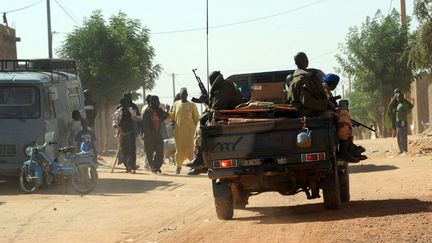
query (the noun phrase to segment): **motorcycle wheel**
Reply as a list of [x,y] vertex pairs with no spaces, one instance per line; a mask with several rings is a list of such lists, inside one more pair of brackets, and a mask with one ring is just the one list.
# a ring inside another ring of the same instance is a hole
[[98,178],[98,174],[96,168],[92,166],[82,166],[77,168],[80,170],[79,174],[81,174],[72,178],[71,182],[72,186],[78,193],[82,194],[86,194],[92,191],[95,187],[97,183]]
[[35,176],[35,173],[33,169],[31,166],[25,165],[23,165],[20,172],[19,181],[20,187],[22,190],[24,192],[29,194],[34,192],[38,189],[40,185],[35,181],[37,180],[30,178]]

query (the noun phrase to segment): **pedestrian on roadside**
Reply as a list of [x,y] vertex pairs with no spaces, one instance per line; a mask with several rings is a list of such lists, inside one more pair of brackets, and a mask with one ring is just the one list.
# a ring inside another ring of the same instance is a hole
[[96,140],[96,137],[93,131],[91,131],[88,127],[88,123],[87,119],[81,119],[81,122],[82,130],[77,133],[75,137],[75,141],[76,141],[79,147],[79,151],[82,152],[88,152],[93,151],[94,153],[95,159],[97,159],[97,153],[95,144]]
[[394,91],[394,95],[391,99],[389,104],[387,108],[387,114],[391,122],[392,132],[391,136],[394,137],[396,137],[397,124],[396,119],[396,112],[395,112],[397,104],[397,95],[401,92],[399,88],[396,88]]
[[118,110],[113,114],[113,126],[118,129],[119,144],[118,157],[118,162],[119,164],[123,163],[125,165],[127,173],[136,173],[137,166],[136,165],[136,145],[134,131],[134,125],[139,119],[136,115],[135,110],[131,108],[126,98],[122,97],[120,101],[120,106]]
[[69,146],[79,147],[75,140],[75,137],[78,132],[82,130],[81,121],[82,118],[80,112],[77,110],[73,110],[72,113],[72,120],[68,125],[68,129],[69,133],[68,138],[68,142]]
[[186,88],[181,88],[180,93],[181,99],[175,102],[172,107],[172,113],[170,113],[170,118],[175,121],[174,137],[176,146],[176,150],[175,159],[177,167],[175,173],[179,174],[182,168],[183,162],[186,160],[192,160],[194,156],[194,143],[194,139],[195,129],[199,120],[198,110],[195,104],[187,100],[188,93]]
[[168,113],[160,108],[159,96],[150,96],[150,104],[143,113],[142,122],[142,129],[144,140],[146,157],[147,157],[152,172],[156,174],[160,174],[164,156],[163,133],[164,130],[163,127],[165,125],[164,121],[167,117]]
[[84,97],[84,103],[85,107],[86,119],[87,119],[89,128],[93,131],[95,131],[95,121],[97,114],[97,109],[96,102],[93,100],[92,93],[89,89],[87,89],[83,91]]
[[[145,149],[146,143],[145,145],[145,140],[143,131],[141,129],[141,131],[140,135],[143,143],[144,159],[144,169],[148,171],[151,171],[151,168],[148,159],[146,155]],[[145,110],[149,107],[150,103],[151,95],[147,95],[145,98],[145,101],[143,107],[141,111],[141,114],[144,114]],[[142,120],[140,125],[142,129],[143,124],[141,123],[143,122]]]
[[405,99],[403,93],[400,92],[396,94],[396,103],[395,107],[394,112],[396,115],[396,131],[397,139],[399,150],[399,154],[405,156],[408,151],[408,138],[407,140],[408,133],[407,116],[408,112],[410,112],[414,105],[409,102],[409,101]]

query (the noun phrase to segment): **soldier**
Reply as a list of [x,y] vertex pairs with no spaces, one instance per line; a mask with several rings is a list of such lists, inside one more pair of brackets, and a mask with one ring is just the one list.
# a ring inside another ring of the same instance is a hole
[[[351,118],[347,107],[339,107],[335,110],[334,115],[336,116],[338,129],[338,139],[344,141],[348,141],[348,150],[352,156],[361,160],[367,159],[367,156],[360,154],[366,150],[362,146],[358,146],[353,143],[353,139],[351,123]],[[329,100],[335,108],[338,105],[335,98],[331,92],[336,88],[338,84],[340,79],[338,75],[330,73],[323,77],[323,86]],[[349,161],[352,162],[357,162],[355,161]]]
[[[295,55],[294,60],[298,68],[293,75],[293,79],[290,84],[288,95],[289,100],[291,100],[293,105],[297,108],[299,115],[304,116],[335,116],[328,110],[335,110],[335,105],[330,100],[322,84],[321,78],[317,74],[317,72],[309,72],[307,69],[309,62],[307,56],[304,52],[300,52]],[[349,143],[347,133],[347,129],[349,129],[349,124],[346,116],[340,121],[338,120],[342,117],[335,117],[338,118],[337,128],[338,126],[339,148],[339,157],[350,162],[359,162],[359,159],[353,156],[349,151]]]
[[307,57],[305,53],[299,52],[294,58],[296,64],[298,68],[294,73],[292,81],[290,83],[288,94],[288,98],[297,109],[301,116],[317,116],[321,113],[326,112],[329,108],[333,108],[335,107],[330,107],[331,105],[328,99],[319,76],[307,71],[307,69],[309,62]]
[[[235,107],[244,102],[239,90],[235,87],[233,83],[229,81],[224,79],[222,74],[218,71],[214,71],[209,75],[209,79],[211,86],[210,92],[209,107],[212,110],[235,109]],[[205,114],[201,118],[196,130],[194,141],[195,145],[195,151],[196,157],[189,163],[185,165],[192,168],[188,173],[188,175],[195,175],[206,172],[208,168],[205,168],[201,150],[201,132],[199,128],[200,126],[205,124],[207,120],[209,114]]]

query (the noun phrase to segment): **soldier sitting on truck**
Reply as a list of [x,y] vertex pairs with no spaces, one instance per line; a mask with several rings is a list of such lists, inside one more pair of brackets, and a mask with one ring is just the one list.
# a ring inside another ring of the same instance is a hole
[[[349,145],[348,145],[350,153],[352,156],[361,160],[367,159],[367,156],[360,154],[366,150],[362,146],[358,146],[353,143],[353,139],[351,121],[351,117],[347,108],[348,107],[340,107],[335,110],[335,114],[337,121],[339,129],[338,130],[338,136],[340,140],[347,140]],[[335,74],[329,73],[322,78],[323,86],[329,100],[333,105],[334,107],[338,106],[337,101],[336,103],[337,98],[333,96],[331,92],[336,88],[340,80],[339,76]]]
[[[306,71],[309,63],[307,56],[304,52],[300,52],[294,56],[294,61],[298,68],[294,73],[288,92],[288,98],[297,109],[300,116],[335,116],[335,114],[331,111],[335,109],[335,105],[330,101],[322,84],[321,79],[315,72]],[[339,157],[350,162],[357,162],[360,161],[349,152],[349,143],[344,133],[347,129],[348,123],[338,123],[337,124],[339,140]]]
[[[240,104],[244,102],[240,92],[234,85],[233,83],[229,81],[224,79],[222,74],[218,71],[213,71],[209,76],[210,85],[211,85],[209,101],[209,106],[210,110],[217,110],[234,109]],[[195,158],[189,163],[185,165],[192,168],[188,173],[188,175],[197,175],[201,173],[204,173],[208,170],[205,167],[202,155],[201,148],[201,136],[200,125],[204,125],[208,119],[208,112],[201,117],[201,118],[196,130],[194,141],[196,147],[195,150]]]

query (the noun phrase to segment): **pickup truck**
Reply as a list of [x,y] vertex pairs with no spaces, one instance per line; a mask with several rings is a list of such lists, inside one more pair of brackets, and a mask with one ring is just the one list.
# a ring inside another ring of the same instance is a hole
[[[277,115],[267,112],[263,113],[273,115],[267,118],[255,110],[253,112],[219,111],[225,118],[206,126],[202,126],[202,147],[204,160],[208,169],[208,176],[212,181],[213,194],[217,216],[220,219],[228,220],[233,218],[235,208],[245,208],[250,196],[265,192],[277,192],[283,195],[293,195],[303,191],[308,199],[320,198],[320,190],[321,188],[324,201],[324,209],[338,209],[342,203],[350,200],[349,183],[349,175],[347,162],[338,160],[336,153],[338,144],[335,123],[332,117],[317,117],[303,118]],[[305,127],[310,131],[311,143],[307,148],[297,146],[297,136]],[[247,114],[247,119],[238,119],[240,114]]]

